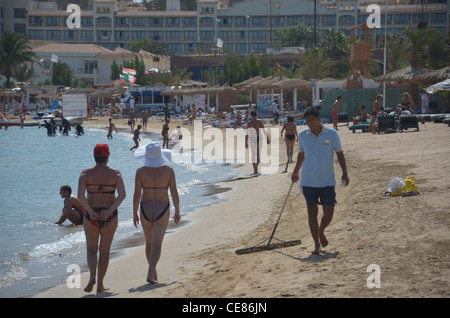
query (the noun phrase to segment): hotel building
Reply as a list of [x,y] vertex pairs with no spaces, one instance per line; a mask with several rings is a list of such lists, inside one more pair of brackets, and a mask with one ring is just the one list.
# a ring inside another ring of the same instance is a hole
[[[335,0],[331,1],[295,0],[197,0],[197,11],[180,11],[180,0],[167,0],[168,11],[144,11],[143,7],[126,6],[130,1],[94,0],[91,10],[81,10],[79,17],[80,28],[68,28],[67,18],[73,13],[60,10],[39,9],[39,4],[29,5],[29,9],[23,12],[14,7],[13,13],[18,15],[20,23],[8,22],[2,6],[2,32],[8,26],[14,26],[14,31],[26,34],[29,39],[34,41],[76,43],[93,43],[114,51],[118,47],[128,49],[127,42],[134,41],[150,40],[163,43],[168,51],[175,55],[189,55],[197,52],[210,53],[217,49],[218,42],[222,44],[222,48],[239,54],[264,53],[275,44],[276,32],[299,23],[313,27],[318,41],[324,40],[328,29],[333,28],[346,33],[349,28],[361,24],[365,24],[371,12],[367,12],[368,5],[377,1]],[[401,4],[406,1],[394,1],[390,4],[380,4],[381,12],[381,27],[374,32],[374,40],[385,33],[390,34],[400,33],[407,27],[416,28],[421,21],[426,22],[428,26],[436,29],[446,36],[449,31],[449,19],[450,13],[447,1],[439,1],[422,5],[412,0],[406,2],[414,4]],[[14,6],[13,1],[7,1],[9,6]],[[5,6],[5,0],[1,0],[0,5]]]

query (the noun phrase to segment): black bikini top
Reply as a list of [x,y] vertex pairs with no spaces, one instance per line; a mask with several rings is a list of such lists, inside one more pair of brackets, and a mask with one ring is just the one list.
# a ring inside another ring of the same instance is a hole
[[104,191],[104,187],[116,187],[116,185],[110,185],[94,184],[90,184],[86,186],[88,187],[91,186],[97,186],[98,191],[89,191],[89,190],[86,192],[93,194],[111,194],[115,193],[115,189],[112,191]]

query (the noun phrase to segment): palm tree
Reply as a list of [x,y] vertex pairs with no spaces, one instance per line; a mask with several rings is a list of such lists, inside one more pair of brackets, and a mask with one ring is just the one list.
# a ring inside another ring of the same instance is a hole
[[13,76],[19,82],[25,82],[29,81],[36,75],[33,68],[29,69],[26,63],[24,63],[22,64],[17,66]]
[[333,63],[330,57],[328,57],[323,48],[314,48],[308,50],[303,56],[302,63],[302,67],[298,71],[300,76],[296,76],[307,80],[312,79],[318,79],[327,77],[330,73],[330,70]]
[[411,66],[421,67],[438,68],[445,66],[448,61],[448,52],[446,52],[445,44],[445,40],[441,33],[434,29],[427,27],[419,30],[415,30],[408,28],[404,30],[405,33],[409,41],[411,54],[409,62]]
[[394,71],[405,67],[408,63],[410,52],[410,46],[407,42],[405,38],[398,36],[400,35],[396,35],[387,42],[386,47],[386,58],[389,70],[390,71]]
[[13,75],[18,66],[22,64],[27,62],[38,61],[38,57],[31,49],[28,39],[23,36],[19,34],[6,31],[0,40],[0,74],[4,75],[6,79],[5,85],[8,89],[11,85],[10,79]]

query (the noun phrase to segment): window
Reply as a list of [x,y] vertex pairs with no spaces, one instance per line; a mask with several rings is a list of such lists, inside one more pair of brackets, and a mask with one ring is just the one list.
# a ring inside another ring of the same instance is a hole
[[[336,16],[324,16],[323,19],[323,25],[326,26],[335,26],[336,24]],[[363,23],[360,24],[365,24],[365,19]]]
[[445,23],[446,21],[446,14],[444,13],[432,13],[431,16],[431,22],[434,23]]
[[21,8],[14,8],[14,18],[19,19],[25,19],[26,17],[26,10]]
[[253,46],[253,50],[251,50],[255,53],[265,53],[267,47],[267,43],[254,43]]
[[97,20],[97,24],[100,25],[107,26],[105,25],[110,25],[111,23],[111,19],[107,17],[99,17]]
[[274,17],[272,17],[272,26],[284,26],[284,17],[276,16]]
[[[304,24],[307,26],[313,26],[314,24],[314,16],[305,16],[304,19]],[[320,21],[319,17],[316,17],[316,25],[319,25]]]
[[166,20],[166,26],[169,27],[178,27],[180,23],[180,18],[178,17],[167,17]]
[[361,14],[363,15],[358,15],[357,19],[358,23],[358,25],[362,24],[366,24],[367,22],[367,18],[370,16],[367,14]]
[[43,16],[30,16],[29,19],[29,24],[33,26],[42,26],[43,24]]
[[166,31],[166,41],[169,41],[180,40],[180,31]]
[[299,24],[303,21],[302,20],[301,16],[288,16],[287,19],[287,26],[291,26],[294,25]]
[[149,31],[149,39],[154,41],[163,40],[163,32],[161,31]]
[[97,61],[85,61],[84,66],[84,73],[87,74],[93,74],[95,69],[96,71],[97,69]]
[[[235,33],[235,39],[239,41],[240,40],[247,40],[248,38],[248,31],[246,30],[236,30]],[[253,35],[255,32],[257,31],[253,31]]]
[[120,41],[128,41],[129,39],[129,31],[115,31],[115,40]]
[[183,26],[189,27],[193,27],[197,26],[197,19],[194,17],[185,17],[183,20]]
[[413,14],[413,23],[417,23],[422,21],[422,17],[424,22],[428,22],[429,14],[425,13],[423,15],[420,13],[418,14]]
[[[392,16],[391,14],[387,14],[387,20],[387,24],[391,24],[392,22]],[[382,14],[381,17],[381,25],[384,25],[385,23],[385,17],[386,15],[384,14]]]
[[267,17],[253,17],[253,24],[251,25],[256,26],[266,26],[267,24]]
[[135,41],[140,41],[145,40],[146,36],[146,31],[132,31],[132,40]]
[[78,40],[78,30],[64,30],[64,40]]
[[59,30],[47,30],[47,40],[61,40],[61,34]]
[[200,34],[201,40],[212,40],[214,37],[214,33],[216,32],[212,31],[201,31]]
[[129,26],[130,22],[130,18],[128,17],[116,17],[115,22],[117,27],[118,26]]
[[188,44],[184,44],[184,51],[187,53],[194,53],[198,46],[198,44],[196,43],[186,43]]
[[189,41],[196,41],[197,39],[197,32],[195,31],[184,31],[184,40]]
[[48,16],[46,19],[46,25],[49,26],[60,26],[61,22],[61,18],[59,17]]
[[159,27],[163,26],[163,18],[159,17],[151,17],[153,18],[149,18],[150,26],[155,26],[153,27],[159,26]]
[[175,54],[180,54],[181,52],[181,44],[179,43],[168,43],[167,46],[167,51],[169,52],[173,52]]
[[43,40],[43,30],[29,30],[29,39],[36,40]]
[[249,23],[249,19],[244,16],[245,17],[236,17],[235,25],[238,26],[247,26]]
[[267,40],[267,31],[263,30],[254,30],[256,31],[252,31],[252,39],[254,40],[258,40],[262,41],[263,40]]
[[105,30],[103,31],[97,31],[97,37],[99,41],[103,41],[110,40],[111,38],[111,31]]
[[396,24],[409,24],[410,22],[410,14],[396,14],[395,19]]
[[231,17],[221,17],[220,20],[220,25],[223,26],[227,27],[231,27],[233,23],[233,18]]
[[236,53],[246,53],[248,52],[247,43],[236,43]]
[[93,17],[82,17],[81,20],[81,25],[84,26],[93,26]]
[[144,17],[134,17],[133,20],[133,26],[146,26],[146,18]]
[[219,31],[219,38],[221,38],[223,40],[232,40],[232,32],[230,31]]
[[210,17],[204,17],[200,19],[200,26],[209,26],[214,25],[214,19]]
[[354,17],[350,15],[344,15],[340,17],[339,18],[339,24],[342,26],[346,26],[353,25],[355,21],[355,17]]
[[84,41],[93,41],[93,31],[91,30],[81,30],[81,40]]

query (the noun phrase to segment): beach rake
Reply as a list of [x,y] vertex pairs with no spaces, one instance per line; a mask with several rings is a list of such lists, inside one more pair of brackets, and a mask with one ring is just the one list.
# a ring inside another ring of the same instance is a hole
[[[293,186],[292,181],[287,195],[282,208],[279,215],[271,235],[269,239],[255,245],[253,247],[237,250],[234,252],[238,255],[247,254],[264,251],[288,247],[301,244],[301,240],[287,241],[276,240],[280,241],[271,245],[276,230],[285,207],[291,191]],[[269,243],[261,245],[267,241]]]

